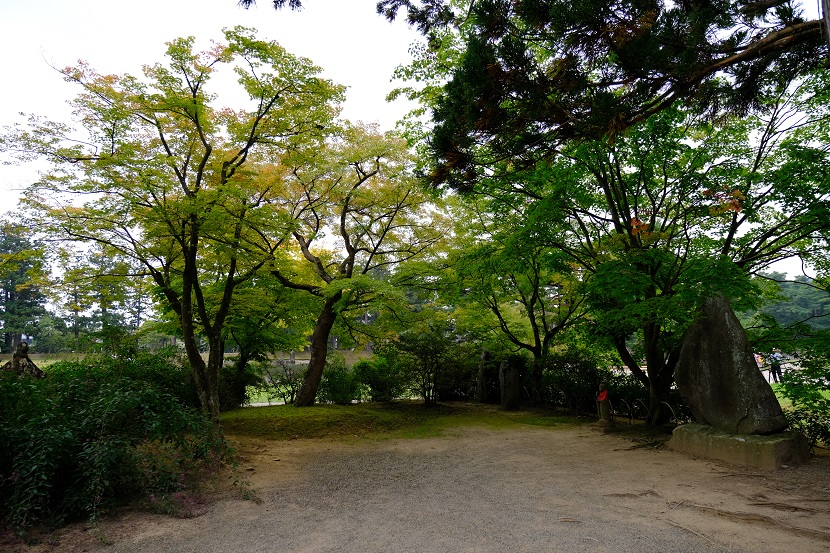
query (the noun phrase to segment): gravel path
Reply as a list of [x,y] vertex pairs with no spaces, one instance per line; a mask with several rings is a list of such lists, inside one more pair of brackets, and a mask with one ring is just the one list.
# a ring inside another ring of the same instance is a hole
[[[506,430],[468,428],[440,438],[345,443],[315,440],[239,444],[243,466],[262,502],[225,499],[212,505],[206,514],[187,520],[145,515],[98,528],[113,543],[99,548],[110,553],[327,552],[383,553],[392,552],[568,552],[772,552],[825,553],[830,550],[830,458],[775,472],[756,471],[688,457],[663,448],[641,447],[620,435],[604,434],[591,427],[528,427]],[[82,551],[99,550],[94,542]]]

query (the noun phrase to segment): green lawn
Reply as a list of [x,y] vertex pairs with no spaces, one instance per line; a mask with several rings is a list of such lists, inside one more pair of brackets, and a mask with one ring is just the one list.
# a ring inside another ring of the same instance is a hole
[[551,412],[500,412],[496,406],[460,403],[425,406],[420,402],[400,401],[389,403],[367,403],[347,405],[318,405],[302,408],[286,405],[239,409],[224,413],[221,418],[222,430],[228,435],[274,440],[330,437],[353,438],[357,437],[379,439],[394,437],[414,438],[444,435],[461,426],[479,426],[489,428],[506,428],[524,425],[538,425],[551,426],[563,424],[579,424],[594,423],[593,419],[564,417]]

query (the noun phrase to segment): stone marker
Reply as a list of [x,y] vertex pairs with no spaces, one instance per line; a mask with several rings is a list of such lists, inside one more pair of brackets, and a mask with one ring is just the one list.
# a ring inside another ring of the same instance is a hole
[[596,398],[597,403],[598,417],[597,426],[604,427],[614,427],[615,425],[611,411],[610,400],[606,384],[602,383],[599,387],[599,391]]
[[19,375],[28,374],[38,378],[45,378],[46,374],[34,364],[28,356],[28,343],[21,342],[14,353],[12,359],[0,368],[0,370],[14,372]]
[[483,348],[479,358],[478,370],[475,396],[475,400],[480,403],[486,403],[487,399],[487,387],[486,376],[488,365],[493,355],[485,348]]
[[710,425],[725,432],[739,435],[768,434],[786,430],[787,423],[779,403],[770,386],[759,371],[745,333],[726,298],[719,296],[706,300],[700,316],[688,330],[683,343],[675,375],[677,385],[686,403],[700,423]]
[[499,369],[499,376],[501,391],[501,409],[507,411],[514,411],[520,409],[522,387],[521,368],[516,363],[512,363],[505,360],[501,362]]

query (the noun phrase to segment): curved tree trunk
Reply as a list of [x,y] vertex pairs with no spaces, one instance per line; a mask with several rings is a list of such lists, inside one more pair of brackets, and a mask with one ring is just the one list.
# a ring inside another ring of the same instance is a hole
[[341,292],[331,298],[327,298],[313,330],[310,347],[310,361],[302,385],[295,401],[295,406],[300,407],[310,406],[314,404],[318,388],[321,381],[327,355],[328,339],[337,316],[334,306],[342,296]]
[[658,346],[656,338],[648,339],[654,337],[646,332],[646,355],[649,385],[649,413],[645,423],[651,427],[657,427],[670,422],[673,417],[672,407],[669,402],[671,389],[674,379],[674,372],[679,356],[679,347],[674,349],[664,358],[663,350]]

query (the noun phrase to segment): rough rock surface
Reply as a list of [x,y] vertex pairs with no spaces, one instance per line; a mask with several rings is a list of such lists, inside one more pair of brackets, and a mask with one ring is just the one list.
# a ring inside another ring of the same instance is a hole
[[744,331],[727,300],[722,297],[712,297],[705,302],[700,316],[692,325],[685,336],[676,372],[676,381],[682,396],[699,422],[733,434],[768,434],[785,430],[787,423],[775,394],[759,370]]
[[45,378],[45,373],[28,357],[28,344],[25,342],[21,342],[13,355],[13,358],[1,367],[0,371],[7,371],[16,373],[18,375],[28,374],[37,378]]
[[500,366],[499,371],[499,375],[501,391],[501,409],[508,411],[514,411],[520,408],[522,390],[521,385],[522,381],[521,376],[521,368],[507,361],[503,361]]

